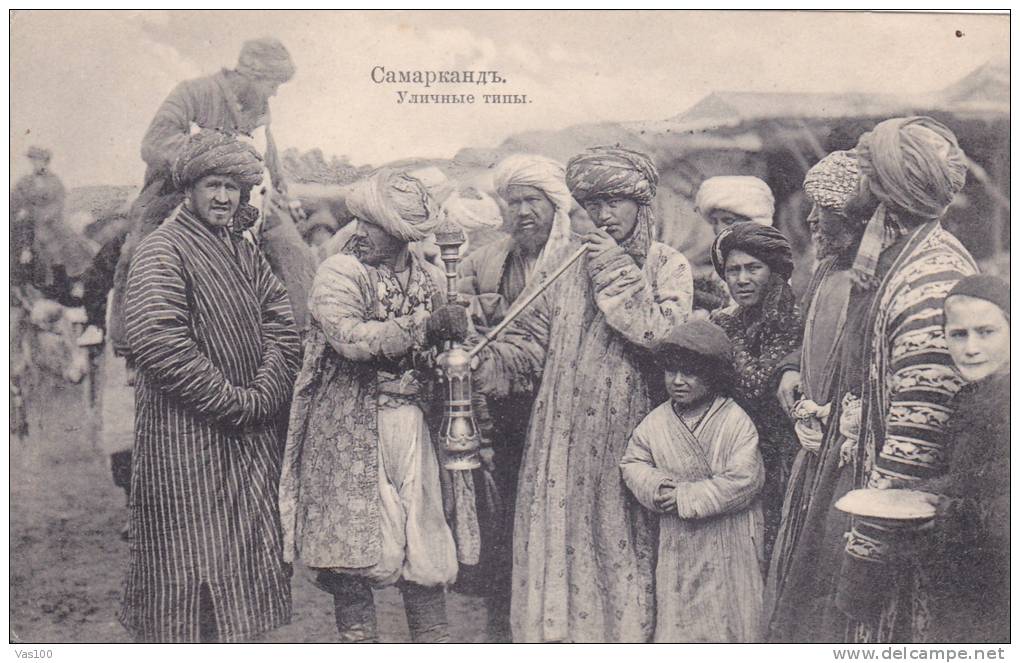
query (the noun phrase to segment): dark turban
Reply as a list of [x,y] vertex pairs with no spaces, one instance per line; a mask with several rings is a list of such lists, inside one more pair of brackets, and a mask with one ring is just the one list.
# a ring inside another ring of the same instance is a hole
[[261,183],[263,171],[263,160],[253,146],[228,133],[203,129],[190,137],[189,142],[175,162],[172,171],[173,180],[176,187],[183,189],[204,177],[212,174],[225,175],[234,178],[242,189],[248,189]]
[[779,276],[784,281],[790,278],[794,266],[792,249],[786,237],[779,231],[772,227],[754,223],[737,223],[722,231],[716,238],[713,244],[711,254],[713,265],[719,275],[723,276],[727,256],[734,250],[742,250],[768,265],[773,273]]
[[571,158],[566,167],[566,183],[573,197],[582,204],[586,199],[620,197],[632,199],[642,205],[650,205],[654,198],[658,181],[658,173],[651,159],[645,154],[622,148],[604,146],[591,148]]
[[863,173],[868,177],[871,190],[881,202],[900,208],[913,215],[925,219],[935,219],[941,216],[956,195],[964,186],[967,168],[967,159],[952,131],[932,118],[920,116],[888,119],[860,138],[856,149]]
[[1000,278],[990,275],[979,274],[965,277],[954,286],[946,296],[946,300],[954,296],[965,296],[980,299],[991,302],[1000,308],[1009,319],[1010,315],[1010,285]]
[[296,70],[289,53],[279,40],[269,37],[246,41],[243,45],[236,70],[247,77],[270,79],[285,83],[292,78]]

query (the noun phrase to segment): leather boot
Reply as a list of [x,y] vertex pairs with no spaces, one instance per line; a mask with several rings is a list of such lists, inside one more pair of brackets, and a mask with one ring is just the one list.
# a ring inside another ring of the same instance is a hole
[[413,643],[442,643],[451,642],[446,610],[445,590],[442,586],[428,587],[404,581],[398,584],[402,595],[410,632]]
[[327,571],[320,571],[314,581],[317,586],[333,595],[335,618],[339,636],[341,643],[378,643],[377,623],[373,592],[370,584],[366,579],[346,574],[339,574]]

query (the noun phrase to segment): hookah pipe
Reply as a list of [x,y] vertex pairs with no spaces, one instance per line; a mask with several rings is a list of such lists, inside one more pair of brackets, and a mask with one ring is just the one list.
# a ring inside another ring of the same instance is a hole
[[[480,343],[469,351],[464,349],[461,343],[450,341],[435,361],[447,384],[447,395],[440,435],[447,457],[443,467],[449,470],[473,470],[481,466],[479,453],[481,439],[472,406],[471,364],[476,355],[494,339],[585,252],[586,248],[580,247],[539,285],[517,301],[500,323],[487,333]],[[444,264],[447,283],[447,302],[454,303],[458,302],[457,281],[457,268],[460,262],[459,249],[467,239],[464,233],[453,221],[447,220],[435,231],[436,243],[440,249],[440,257]]]

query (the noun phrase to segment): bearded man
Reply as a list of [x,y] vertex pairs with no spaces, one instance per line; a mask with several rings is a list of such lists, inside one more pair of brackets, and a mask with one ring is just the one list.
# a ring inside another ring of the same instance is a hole
[[839,423],[846,371],[842,364],[844,336],[851,287],[850,270],[868,218],[855,204],[863,179],[857,157],[851,152],[839,151],[826,156],[807,172],[803,187],[813,206],[808,218],[818,264],[803,300],[805,324],[802,348],[785,359],[778,395],[784,411],[796,413],[795,431],[802,448],[795,458],[783,506],[782,521],[771,562],[766,588],[765,623],[769,640],[797,643],[825,630],[815,621],[823,615],[816,601],[816,580],[836,565],[843,547],[823,549],[824,527],[832,503],[841,466]]
[[[493,175],[496,191],[506,205],[510,236],[482,247],[468,255],[461,265],[459,291],[467,297],[475,328],[482,334],[498,324],[529,284],[541,282],[548,271],[556,267],[553,261],[571,241],[570,210],[573,200],[564,180],[565,175],[563,165],[543,156],[520,154],[509,156],[497,165]],[[458,585],[470,591],[478,591],[486,597],[489,639],[495,642],[507,642],[510,638],[509,616],[511,584],[513,511],[520,465],[534,396],[529,393],[512,395],[488,403],[492,426],[493,468],[492,474],[498,499],[489,499],[494,504],[480,504],[480,513],[490,512],[480,522],[482,539],[481,560],[477,568],[464,571]],[[485,485],[476,480],[476,486]]]
[[[650,391],[662,374],[646,370],[646,353],[690,314],[693,288],[689,264],[681,253],[652,239],[654,226],[651,208],[659,176],[647,155],[621,148],[598,146],[570,159],[566,171],[567,186],[598,228],[581,239],[587,251],[496,340],[481,352],[476,378],[479,389],[489,397],[503,398],[511,394],[536,393],[522,462],[515,513],[511,626],[515,642],[643,642],[651,639],[655,623],[654,600],[655,523],[624,486],[618,466],[631,432],[652,407]],[[549,264],[556,265],[582,244],[573,240]]]
[[[424,415],[430,408],[435,370],[428,360],[429,349],[447,340],[462,340],[470,325],[464,307],[445,303],[445,275],[408,244],[422,241],[439,223],[435,203],[420,180],[398,171],[384,169],[353,185],[346,202],[356,221],[348,251],[332,255],[318,267],[310,299],[311,324],[305,346],[304,363],[296,384],[280,492],[286,559],[301,561],[316,572],[316,585],[332,595],[337,628],[342,642],[372,642],[378,639],[373,589],[396,585],[400,590],[414,642],[449,641],[444,591],[458,576],[458,554],[454,532],[463,532],[455,519],[453,532],[445,517],[440,462]],[[450,510],[463,514],[454,501]]]
[[178,214],[144,239],[133,259],[126,292],[127,334],[137,367],[135,435],[130,494],[130,561],[120,620],[136,640],[148,642],[241,641],[290,621],[290,568],[284,564],[277,495],[282,450],[276,426],[277,414],[288,403],[298,363],[299,343],[287,295],[261,253],[229,228],[245,191],[261,182],[262,162],[255,150],[230,135],[204,130],[191,138],[173,167],[173,180],[185,198]]

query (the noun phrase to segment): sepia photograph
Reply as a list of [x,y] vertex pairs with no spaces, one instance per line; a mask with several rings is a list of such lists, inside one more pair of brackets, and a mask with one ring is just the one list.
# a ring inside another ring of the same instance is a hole
[[[589,643],[756,644],[752,654],[794,660],[1006,658],[1010,632],[1010,11],[600,10],[10,10],[9,15],[9,651],[18,658],[61,658],[55,645],[116,644],[120,657],[144,655],[134,644],[223,643]],[[232,650],[162,649],[165,656],[230,654]]]

